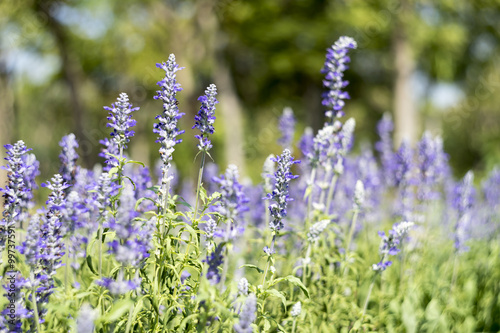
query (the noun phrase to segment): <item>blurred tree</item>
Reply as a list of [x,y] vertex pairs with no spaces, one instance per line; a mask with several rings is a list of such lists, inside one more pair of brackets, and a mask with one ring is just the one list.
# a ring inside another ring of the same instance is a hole
[[[181,121],[181,127],[189,129],[183,138],[188,146],[174,155],[185,177],[197,167],[192,163],[196,150],[190,127],[198,106],[196,99],[208,84],[214,82],[219,86],[220,100],[214,155],[217,161],[234,162],[243,167],[243,151],[253,175],[257,175],[265,155],[277,151],[275,122],[284,106],[291,106],[301,121],[316,128],[322,126],[323,110],[320,100],[322,75],[318,73],[324,62],[326,48],[342,35],[350,35],[358,41],[359,47],[353,54],[352,68],[346,72],[352,100],[347,103],[346,114],[357,119],[357,141],[375,139],[375,123],[385,111],[393,109],[396,116],[398,141],[404,134],[414,140],[421,128],[430,125],[444,132],[446,146],[459,172],[474,165],[481,166],[499,161],[497,90],[499,29],[499,2],[495,0],[466,1],[390,0],[275,0],[231,0],[105,1],[8,0],[0,2],[0,52],[2,95],[0,115],[4,124],[14,124],[11,131],[2,131],[2,143],[24,138],[41,159],[43,175],[57,171],[58,140],[70,129],[79,136],[82,157],[86,166],[98,162],[99,140],[109,134],[102,105],[110,105],[122,90],[129,93],[133,104],[142,107],[138,114],[137,137],[132,141],[130,149],[134,158],[151,161],[157,158],[151,130],[155,114],[161,112],[161,106],[152,97],[162,73],[153,64],[166,59],[169,53],[176,53],[179,65],[187,67],[178,74],[184,90],[180,95],[181,111],[188,113]],[[452,87],[459,94],[443,107],[438,104],[451,97],[440,86]],[[411,116],[398,116],[406,112]]]

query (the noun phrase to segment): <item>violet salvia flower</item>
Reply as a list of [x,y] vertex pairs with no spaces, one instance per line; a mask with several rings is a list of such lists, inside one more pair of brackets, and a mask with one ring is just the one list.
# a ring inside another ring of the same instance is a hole
[[285,149],[281,155],[276,157],[274,160],[277,164],[277,169],[274,175],[275,181],[273,192],[267,195],[267,199],[272,200],[275,202],[269,206],[270,215],[272,219],[269,226],[273,231],[277,232],[283,228],[283,220],[287,215],[287,203],[292,200],[289,195],[289,191],[288,191],[290,180],[298,178],[298,176],[292,174],[290,169],[293,164],[300,163],[300,161],[295,161],[288,149]]
[[195,124],[192,128],[196,128],[200,130],[201,134],[194,136],[199,140],[198,149],[203,152],[208,152],[212,148],[212,144],[208,136],[215,132],[213,124],[216,118],[214,115],[215,111],[215,106],[218,102],[216,98],[217,93],[217,89],[215,84],[211,84],[205,91],[205,95],[199,97],[198,99],[201,103],[200,109],[195,117]]
[[99,156],[105,158],[105,162],[106,166],[103,169],[103,171],[108,171],[112,169],[114,167],[118,167],[119,163],[118,159],[113,156],[119,156],[120,154],[119,148],[115,141],[104,138],[104,139],[99,141],[100,144],[104,145],[104,147],[98,155]]
[[76,333],[94,333],[94,321],[98,318],[98,314],[96,310],[92,309],[88,303],[84,303],[80,309],[78,317],[76,323]]
[[322,96],[323,97],[322,104],[327,108],[326,115],[328,123],[333,123],[334,119],[342,117],[344,115],[343,108],[345,104],[344,100],[350,98],[348,93],[342,90],[348,85],[348,81],[344,81],[344,71],[348,68],[347,64],[351,61],[347,54],[350,49],[354,49],[357,47],[357,43],[351,37],[341,36],[331,48],[327,49],[325,64],[321,71],[321,73],[325,74],[325,79],[323,82],[324,87],[328,89]]
[[211,240],[215,237],[214,236],[217,226],[216,222],[212,218],[208,218],[210,219],[206,222],[205,227],[206,236],[207,240]]
[[68,184],[73,185],[76,181],[75,176],[76,178],[77,168],[76,161],[79,157],[76,151],[79,145],[74,134],[72,133],[62,137],[59,145],[62,149],[59,157],[61,164],[60,170],[59,171],[63,178]]
[[279,118],[279,122],[278,127],[281,133],[281,137],[278,139],[278,143],[284,148],[282,149],[287,149],[292,150],[292,144],[294,136],[295,131],[295,127],[296,121],[293,112],[293,110],[289,107],[284,108],[282,116]]
[[400,216],[402,220],[414,220],[414,212],[413,205],[414,197],[411,186],[415,184],[413,156],[413,152],[408,143],[403,142],[400,147],[400,148],[395,156],[396,165],[394,177],[396,186],[398,187],[398,216]]
[[470,225],[472,209],[475,199],[475,189],[473,185],[474,175],[472,171],[469,171],[464,177],[462,181],[455,187],[452,205],[455,209],[457,213],[457,221],[455,227],[455,247],[458,252],[463,252],[468,250],[468,247],[464,244],[468,237]]
[[326,219],[321,221],[317,222],[311,226],[307,234],[307,238],[310,243],[316,243],[319,239],[320,236],[322,232],[326,229],[330,222],[330,220]]
[[386,184],[390,186],[394,186],[395,182],[394,175],[396,167],[396,160],[393,146],[392,133],[394,129],[394,126],[391,115],[389,113],[385,113],[382,119],[378,122],[377,126],[377,130],[380,140],[375,144],[375,148],[379,153],[383,169],[384,176]]
[[419,183],[417,194],[417,198],[422,202],[438,199],[439,197],[439,193],[436,188],[448,172],[447,157],[443,150],[443,146],[442,139],[439,137],[433,138],[429,132],[425,132],[418,144],[418,155]]
[[38,257],[45,272],[50,276],[55,275],[56,269],[61,266],[61,259],[64,254],[64,250],[62,218],[64,217],[66,206],[65,189],[69,187],[60,174],[56,174],[53,178],[41,186],[46,187],[52,191],[46,203],[48,210],[45,219],[42,224],[40,231],[40,237],[39,244],[40,252]]
[[482,182],[482,188],[486,202],[491,210],[494,212],[500,207],[500,170],[497,166],[489,174],[487,179]]
[[27,221],[30,215],[29,212],[35,205],[33,198],[33,190],[38,188],[36,181],[36,177],[41,174],[39,170],[40,162],[36,158],[34,154],[29,153],[27,154],[23,154],[21,157],[25,167],[24,174],[24,183],[26,187],[23,193],[22,199],[20,203],[21,213],[19,216],[20,225],[23,227],[23,221]]
[[206,259],[202,261],[209,265],[206,277],[210,284],[215,285],[219,283],[221,279],[221,276],[219,270],[219,266],[221,266],[223,262],[223,258],[222,251],[223,247],[220,243],[211,253],[207,254]]
[[136,275],[133,279],[129,280],[124,280],[124,275],[122,270],[119,271],[116,281],[115,279],[105,277],[101,279],[96,281],[96,284],[106,288],[113,296],[117,296],[125,294],[130,291],[136,290],[140,289],[142,279]]
[[213,181],[218,184],[221,195],[220,200],[215,208],[215,210],[225,217],[227,220],[231,220],[236,224],[242,213],[248,210],[247,203],[248,203],[248,199],[243,191],[243,186],[238,181],[239,176],[238,169],[235,165],[229,165],[226,170],[225,174],[221,175],[218,177],[213,178]]
[[36,290],[36,301],[39,306],[39,318],[43,318],[43,316],[46,311],[41,305],[47,303],[50,295],[52,294],[54,287],[54,276],[58,268],[62,266],[62,258],[65,253],[65,246],[63,236],[62,220],[64,216],[66,207],[65,191],[69,186],[63,179],[60,174],[56,174],[53,178],[41,186],[46,187],[52,191],[47,201],[47,210],[46,214],[43,218],[40,228],[39,238],[37,248],[40,250],[37,256],[38,262],[38,268],[35,272],[32,283],[38,286]]
[[334,159],[341,148],[341,138],[342,122],[335,120],[332,125],[326,124],[323,128],[319,130],[313,141],[313,151],[309,158],[312,169],[313,168],[320,166],[326,169],[331,168],[332,164],[335,163]]
[[35,213],[31,218],[29,223],[25,241],[18,248],[19,252],[25,256],[27,264],[34,270],[38,264],[39,242],[40,228],[41,220],[39,215]]
[[174,150],[175,145],[183,141],[176,137],[185,132],[177,129],[177,123],[184,113],[179,113],[178,102],[176,96],[177,92],[183,90],[176,79],[176,72],[182,69],[176,62],[175,55],[171,53],[166,63],[156,64],[157,67],[165,70],[165,77],[157,83],[161,89],[154,98],[163,101],[163,113],[155,117],[158,121],[154,126],[153,132],[159,136],[156,142],[161,143],[160,156],[164,164],[163,169],[163,177],[166,181],[168,171]]
[[247,279],[244,277],[242,277],[238,283],[238,296],[243,295],[243,296],[247,296],[248,294],[249,283]]
[[2,263],[2,255],[7,238],[8,232],[11,228],[15,228],[16,224],[23,215],[23,202],[26,206],[26,198],[30,197],[26,192],[31,190],[26,183],[26,165],[22,157],[24,155],[31,150],[27,148],[24,142],[20,140],[13,145],[5,145],[7,156],[4,160],[7,160],[7,166],[2,168],[7,169],[7,184],[4,188],[0,189],[3,193],[4,203],[3,217],[0,223],[0,266]]
[[380,262],[372,265],[372,269],[379,272],[383,271],[392,265],[392,261],[387,261],[387,257],[390,255],[395,255],[400,252],[400,245],[402,241],[406,238],[409,231],[413,226],[415,224],[412,222],[407,222],[405,221],[394,225],[387,235],[384,232],[380,231],[378,233],[381,238],[381,243],[379,249],[379,251],[381,258]]
[[232,327],[238,333],[250,333],[254,331],[251,325],[256,319],[257,301],[255,294],[251,293],[246,299],[239,317],[239,322]]
[[306,127],[302,136],[300,140],[299,139],[298,147],[302,153],[302,156],[305,157],[311,156],[313,152],[314,140],[314,136],[313,131],[311,127]]
[[366,217],[373,217],[375,221],[376,214],[380,214],[380,209],[377,209],[380,204],[383,190],[383,176],[379,168],[376,160],[371,149],[368,147],[364,147],[361,154],[355,159],[355,178],[360,179],[363,183],[365,191],[365,198],[363,206],[363,210]]
[[133,219],[121,219],[119,224],[113,217],[109,222],[109,227],[116,231],[117,239],[109,243],[110,249],[110,253],[114,254],[116,260],[124,266],[137,267],[142,267],[146,259],[150,256],[149,252],[152,247],[152,237],[154,233],[155,224],[154,219],[145,220],[143,225],[138,224],[140,222]]
[[109,112],[107,127],[113,128],[113,132],[111,134],[112,139],[118,147],[121,156],[123,149],[127,148],[127,144],[135,133],[132,129],[131,131],[130,128],[136,125],[136,120],[132,119],[132,112],[139,110],[139,107],[133,108],[129,101],[128,95],[125,93],[121,93],[114,104],[110,107],[106,106],[103,108]]
[[[11,333],[24,332],[22,329],[22,319],[30,318],[32,315],[31,311],[26,308],[25,299],[25,294],[24,290],[29,286],[29,280],[23,277],[20,272],[10,272],[5,277],[6,284],[2,286],[5,291],[2,295],[9,300],[8,306],[6,305],[4,310],[0,312],[0,332]],[[15,291],[13,292],[12,284],[15,285]]]
[[105,210],[107,206],[109,206],[111,201],[111,197],[115,194],[116,190],[120,187],[112,181],[111,177],[108,172],[103,172],[99,177],[98,181],[94,187],[96,193],[95,198],[96,205],[99,210]]

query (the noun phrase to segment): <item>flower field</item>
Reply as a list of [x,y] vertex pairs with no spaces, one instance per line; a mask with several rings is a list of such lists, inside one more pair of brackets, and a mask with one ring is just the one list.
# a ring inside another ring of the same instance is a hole
[[[327,51],[323,72],[325,122],[317,134],[307,128],[296,143],[294,111],[286,107],[279,121],[281,151],[270,151],[267,159],[262,161],[262,180],[256,185],[241,180],[236,164],[219,169],[210,156],[212,135],[217,129],[217,86],[211,83],[199,100],[200,108],[192,123],[197,132],[199,173],[194,189],[180,180],[173,157],[182,147],[183,130],[177,122],[184,115],[176,97],[183,92],[175,74],[182,69],[173,53],[158,68],[157,114],[153,131],[156,135],[157,163],[151,166],[130,159],[126,147],[134,137],[134,114],[140,111],[124,92],[106,109],[110,136],[101,139],[103,164],[89,170],[79,165],[78,140],[73,133],[61,138],[60,168],[50,180],[39,180],[39,165],[34,152],[21,141],[5,145],[8,182],[2,189],[4,204],[0,238],[2,291],[0,332],[335,332],[500,332],[500,169],[495,169],[480,182],[470,170],[461,180],[453,177],[441,138],[425,132],[416,146],[405,142],[395,149],[392,139],[393,123],[388,113],[377,123],[378,141],[372,146],[364,145],[356,155],[351,151],[355,137],[356,120],[344,114],[344,105],[349,98],[348,83],[343,77],[357,43],[350,37],[341,37]],[[34,194],[40,185],[51,191],[46,203],[34,203]]]

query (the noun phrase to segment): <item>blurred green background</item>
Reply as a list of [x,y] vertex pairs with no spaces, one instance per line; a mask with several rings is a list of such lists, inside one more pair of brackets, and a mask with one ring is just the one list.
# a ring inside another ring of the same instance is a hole
[[109,134],[104,107],[115,101],[121,91],[128,93],[133,104],[142,108],[134,114],[137,120],[136,135],[128,148],[132,158],[153,164],[158,157],[158,145],[152,132],[154,117],[162,111],[161,103],[152,99],[164,72],[154,66],[174,53],[180,66],[187,67],[177,75],[184,90],[178,94],[181,112],[186,112],[179,125],[187,131],[182,137],[184,143],[175,151],[175,160],[184,177],[195,175],[198,162],[193,162],[196,152],[192,118],[199,108],[197,99],[212,81],[219,87],[219,98],[213,156],[222,168],[229,162],[238,163],[242,173],[256,179],[266,155],[279,152],[277,120],[284,107],[291,106],[298,120],[296,140],[307,125],[317,129],[322,125],[324,109],[321,104],[322,78],[320,72],[327,49],[343,34],[357,39],[358,49],[352,52],[351,68],[346,73],[351,100],[346,105],[346,117],[356,117],[356,145],[377,140],[375,126],[384,112],[393,112],[396,122],[396,143],[405,138],[416,142],[425,128],[443,136],[455,173],[459,176],[472,167],[481,174],[500,162],[500,1],[488,0],[380,1],[274,0],[168,1],[146,0],[84,0],[80,1],[2,0],[0,6],[0,139],[3,144],[23,139],[40,160],[43,181],[59,170],[59,139],[64,135],[74,131],[80,142],[81,164],[89,168],[99,161],[100,140]]

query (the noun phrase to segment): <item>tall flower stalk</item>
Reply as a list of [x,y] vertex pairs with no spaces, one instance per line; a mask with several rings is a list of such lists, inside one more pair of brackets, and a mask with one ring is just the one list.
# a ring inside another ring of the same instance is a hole
[[[179,130],[177,126],[178,120],[182,117],[183,113],[179,113],[178,102],[176,96],[177,92],[183,90],[176,79],[176,72],[184,68],[178,66],[174,54],[171,54],[166,62],[156,64],[157,67],[165,70],[165,77],[157,83],[161,88],[154,98],[163,102],[163,113],[154,117],[159,122],[154,124],[153,132],[158,135],[156,142],[159,142],[161,146],[159,150],[160,156],[163,163],[162,168],[162,174],[161,187],[159,191],[158,203],[161,215],[165,215],[167,207],[169,188],[169,183],[171,179],[169,172],[171,165],[173,153],[175,149],[175,145],[183,141],[176,137],[185,131]],[[164,227],[164,223],[162,223],[162,231]]]
[[209,150],[212,148],[212,144],[209,138],[209,136],[215,132],[213,124],[216,118],[214,115],[215,111],[215,106],[218,102],[216,98],[217,90],[215,84],[211,84],[205,91],[205,95],[199,97],[197,100],[201,102],[201,106],[195,118],[195,124],[192,128],[196,128],[200,130],[200,134],[195,136],[199,141],[198,147],[199,151],[202,155],[197,184],[197,188],[195,208],[193,219],[195,222],[198,211],[199,196],[203,174],[203,170],[205,162],[205,155],[209,154]]
[[270,219],[269,226],[272,232],[272,239],[270,248],[266,246],[264,250],[268,257],[267,265],[263,277],[263,281],[262,285],[265,287],[266,276],[272,260],[276,237],[284,226],[283,220],[287,215],[287,208],[288,202],[292,200],[289,195],[289,184],[292,179],[298,178],[298,175],[293,175],[291,171],[292,164],[300,163],[300,161],[295,161],[288,149],[285,149],[281,155],[277,156],[274,160],[277,166],[277,169],[274,175],[275,182],[273,191],[266,196],[267,199],[274,201],[275,202],[269,205]]
[[8,239],[9,231],[16,227],[16,222],[20,221],[23,214],[23,203],[26,199],[31,197],[31,190],[26,181],[26,174],[27,166],[22,157],[29,151],[22,139],[13,145],[5,145],[7,156],[5,159],[7,162],[6,171],[7,169],[7,185],[0,190],[3,192],[4,204],[3,217],[0,226],[0,266],[3,262],[2,259],[4,250]]
[[342,89],[348,85],[348,81],[344,80],[344,71],[349,68],[347,65],[350,61],[350,57],[346,55],[350,49],[354,49],[357,47],[357,43],[351,37],[342,36],[329,48],[327,50],[326,59],[323,67],[321,73],[325,74],[325,78],[323,84],[327,91],[323,93],[322,103],[327,109],[326,113],[327,123],[332,124],[335,119],[344,116],[343,108],[345,104],[344,100],[350,98],[348,93]]

